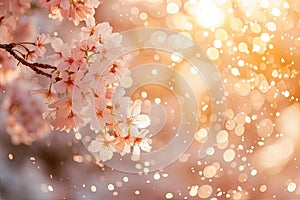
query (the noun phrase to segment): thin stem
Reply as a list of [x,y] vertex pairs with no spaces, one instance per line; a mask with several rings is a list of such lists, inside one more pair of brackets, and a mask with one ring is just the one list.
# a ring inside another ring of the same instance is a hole
[[36,46],[36,44],[32,42],[17,42],[19,43],[14,43],[18,45],[23,45],[27,44]]
[[17,44],[22,47],[26,50],[27,53],[31,52],[30,51],[26,46],[22,44]]
[[20,57],[21,55],[23,59],[25,59],[25,55],[21,52],[19,50],[15,49],[14,51],[20,54]]

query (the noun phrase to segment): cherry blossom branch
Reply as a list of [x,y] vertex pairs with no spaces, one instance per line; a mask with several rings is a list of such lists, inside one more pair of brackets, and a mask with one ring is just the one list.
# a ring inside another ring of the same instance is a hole
[[28,62],[23,58],[17,54],[13,48],[17,46],[17,44],[15,43],[12,43],[8,44],[0,44],[0,48],[5,50],[9,53],[16,59],[21,63],[26,66],[27,66],[31,69],[36,73],[47,77],[50,78],[53,76],[49,73],[43,71],[37,68],[47,69],[51,69],[55,70],[58,69],[54,66],[48,64],[36,63],[30,63]]

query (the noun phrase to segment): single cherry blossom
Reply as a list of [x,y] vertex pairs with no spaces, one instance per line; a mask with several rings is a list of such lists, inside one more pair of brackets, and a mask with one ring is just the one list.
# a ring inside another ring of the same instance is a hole
[[71,72],[75,72],[82,69],[86,67],[86,62],[84,58],[84,54],[80,49],[74,48],[68,49],[67,46],[63,46],[67,48],[65,49],[63,49],[62,53],[63,63],[62,61],[59,65],[58,63],[57,69],[60,71],[64,71],[67,70]]
[[128,108],[130,105],[130,101],[131,101],[129,97],[123,96],[125,95],[125,91],[123,88],[119,87],[118,87],[112,97],[112,101],[113,111],[114,114],[116,119],[120,121],[126,121],[127,119],[127,113]]
[[137,130],[133,131],[132,132],[134,138],[133,147],[133,157],[131,157],[135,160],[139,160],[140,158],[141,150],[146,152],[150,152],[151,148],[150,144],[151,140],[147,137],[146,137],[149,131],[144,129],[143,129],[140,131]]
[[116,148],[112,145],[113,140],[114,142],[114,137],[106,134],[102,137],[103,136],[99,136],[89,144],[88,149],[91,152],[96,154],[97,158],[104,162],[105,161],[110,160],[113,156],[114,152],[116,152]]
[[37,40],[35,44],[36,46],[35,53],[39,58],[43,58],[43,57],[46,52],[46,50],[45,45],[49,44],[51,42],[51,38],[49,34],[42,34],[37,37]]
[[50,110],[47,112],[45,112],[44,117],[48,120],[49,120],[51,125],[52,125],[54,130],[58,130],[62,131],[64,130],[68,132],[72,129],[77,130],[80,125],[84,124],[84,121],[79,114],[75,113],[72,107],[72,100],[70,96],[67,96],[63,98],[56,101],[49,105]]
[[97,133],[103,130],[107,124],[111,124],[113,121],[113,117],[111,113],[111,110],[108,108],[107,107],[106,99],[102,97],[103,98],[100,97],[96,98],[93,107],[94,107],[94,111],[92,114],[92,119],[90,123],[91,125],[91,130],[93,130]]
[[142,105],[142,101],[137,99],[132,104],[128,109],[127,116],[128,119],[130,124],[135,125],[139,128],[142,129],[148,127],[150,124],[150,119],[148,115],[142,114],[141,115]]

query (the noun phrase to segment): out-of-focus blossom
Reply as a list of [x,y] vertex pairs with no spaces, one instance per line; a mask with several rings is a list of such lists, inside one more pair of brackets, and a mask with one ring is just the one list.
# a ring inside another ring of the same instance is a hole
[[7,113],[7,126],[6,131],[11,135],[11,139],[14,144],[18,144],[23,143],[29,145],[38,139],[45,137],[50,131],[48,121],[42,118],[42,114],[45,110],[40,98],[36,96],[30,94],[30,92],[26,86],[15,83],[14,84],[6,85],[5,90],[6,90],[6,94],[1,106],[3,110]]
[[6,41],[8,37],[8,30],[6,26],[2,25],[0,25],[0,42],[3,43],[1,42],[6,42]]
[[100,1],[96,0],[82,0],[84,1],[74,0],[71,1],[67,0],[55,0],[51,1],[43,0],[39,0],[39,3],[48,10],[50,14],[49,16],[54,19],[58,19],[61,21],[65,18],[67,18],[73,21],[75,25],[78,25],[80,21],[86,20],[89,15],[93,16],[95,12],[95,8],[99,7]]
[[[21,15],[28,11],[30,9],[32,0],[12,0],[10,1],[1,1],[0,6],[0,16],[1,18],[0,25],[6,26],[10,33],[11,32],[15,29],[18,21]],[[2,26],[1,29],[3,28]]]
[[20,72],[19,70],[16,70],[16,65],[17,63],[15,59],[14,59],[5,52],[4,51],[0,51],[0,86],[3,85],[11,83],[19,76]]

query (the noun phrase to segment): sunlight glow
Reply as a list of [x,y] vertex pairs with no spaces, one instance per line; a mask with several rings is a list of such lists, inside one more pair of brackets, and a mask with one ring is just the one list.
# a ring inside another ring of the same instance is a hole
[[220,26],[224,23],[225,15],[222,9],[221,9],[212,1],[206,0],[202,0],[196,5],[195,10],[196,17],[199,24],[201,26],[205,28],[215,28]]

